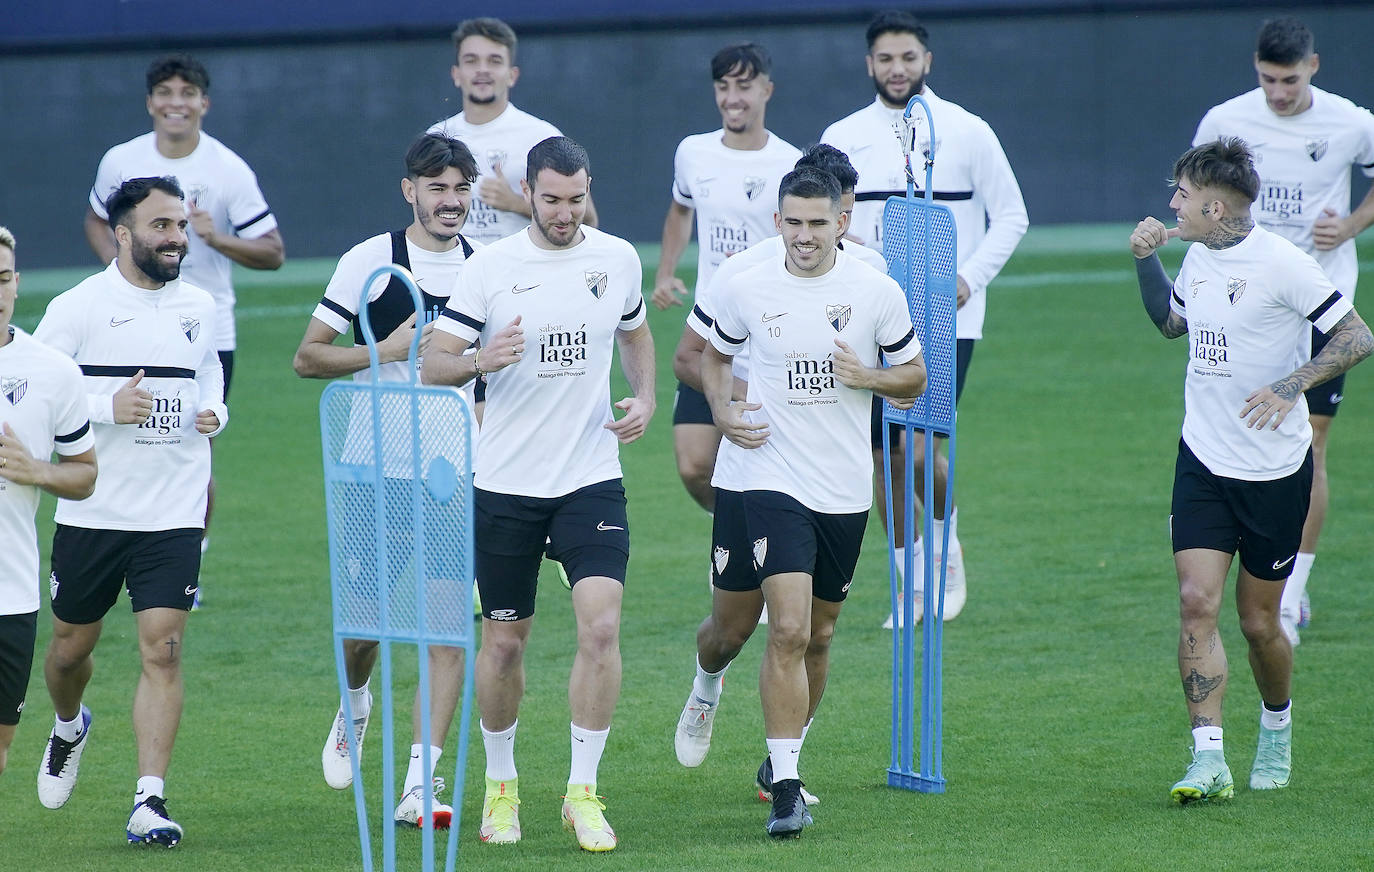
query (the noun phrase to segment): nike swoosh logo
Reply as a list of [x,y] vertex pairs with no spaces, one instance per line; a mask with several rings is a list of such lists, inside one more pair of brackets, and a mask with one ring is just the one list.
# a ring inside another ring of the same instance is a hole
[[1294,555],[1282,561],[1277,561],[1273,563],[1272,568],[1277,571],[1281,569],[1288,564],[1293,561],[1296,555]]
[[701,184],[709,182],[714,181],[716,177],[707,177],[703,178],[698,178],[694,180],[694,184]]
[[133,320],[135,319],[132,317],[120,320],[116,320],[113,316],[110,321],[110,327],[116,327]]
[[575,736],[574,735],[574,740],[580,743],[585,743],[585,740],[579,737]]
[[517,285],[513,286],[511,290],[512,294],[520,294],[534,289],[540,286],[540,284],[536,284],[528,287],[521,287]]
[[762,322],[768,322],[784,316],[789,314],[787,312],[770,315],[766,313],[762,315]]
[[186,596],[193,596],[197,591],[199,587],[187,586],[184,591]]
[[620,526],[606,525],[604,521],[598,523],[597,530],[602,531],[608,531],[617,530],[622,531],[626,528]]

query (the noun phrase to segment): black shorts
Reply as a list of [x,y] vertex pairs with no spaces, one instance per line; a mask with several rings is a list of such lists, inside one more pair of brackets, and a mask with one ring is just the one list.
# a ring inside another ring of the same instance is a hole
[[23,709],[31,671],[36,637],[37,611],[24,614],[0,615],[0,725],[13,726],[18,724]]
[[754,569],[760,584],[766,578],[784,573],[800,572],[811,576],[813,597],[834,603],[844,602],[859,558],[868,512],[833,514],[814,512],[792,497],[775,491],[751,490],[743,494],[747,535]]
[[229,396],[230,387],[234,370],[235,352],[232,350],[222,350],[217,352],[223,371],[223,398],[226,403]]
[[751,544],[746,517],[743,492],[715,488],[715,505],[712,524],[711,569],[714,586],[723,590],[740,592],[760,590],[760,580],[751,562]]
[[674,398],[672,422],[674,426],[685,424],[699,424],[711,426],[715,426],[713,417],[708,403],[704,394],[679,381]]
[[1200,547],[1240,555],[1242,565],[1253,577],[1280,582],[1290,576],[1308,511],[1314,466],[1310,449],[1300,469],[1287,477],[1269,481],[1247,481],[1214,475],[1180,439],[1171,509],[1170,526],[1174,552]]
[[[955,398],[956,408],[964,387],[976,340],[968,339],[957,339],[956,344]],[[871,414],[871,446],[874,451],[881,451],[883,444],[881,426],[883,407],[883,399],[874,395]],[[897,444],[903,426],[891,423],[891,444]],[[925,432],[919,429],[915,432]]]
[[[1334,417],[1344,396],[1345,372],[1304,392],[1310,414]],[[1312,328],[1311,354],[1314,357],[1323,349],[1329,340],[1329,336],[1314,328]]]
[[527,497],[475,489],[475,565],[484,616],[493,620],[514,621],[533,616],[540,560],[544,554],[563,565],[572,586],[587,577],[604,576],[624,583],[629,553],[629,540],[625,493],[620,479],[591,484],[560,497],[546,498]]
[[126,531],[89,529],[58,524],[54,535],[50,587],[53,616],[70,624],[90,624],[101,620],[114,605],[122,587],[127,584],[134,613],[151,608],[171,608],[189,611],[198,585],[203,529],[187,528],[162,531]]
[[479,375],[474,381],[474,403],[482,403],[486,402],[487,384],[485,378]]

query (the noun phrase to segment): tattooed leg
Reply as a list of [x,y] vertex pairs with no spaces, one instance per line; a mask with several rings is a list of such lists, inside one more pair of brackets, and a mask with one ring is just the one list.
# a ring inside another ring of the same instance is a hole
[[1231,554],[1207,549],[1189,549],[1174,554],[1179,578],[1180,604],[1180,639],[1178,651],[1179,672],[1192,727],[1222,725],[1222,706],[1228,675],[1227,662],[1217,625],[1226,575],[1232,558]]

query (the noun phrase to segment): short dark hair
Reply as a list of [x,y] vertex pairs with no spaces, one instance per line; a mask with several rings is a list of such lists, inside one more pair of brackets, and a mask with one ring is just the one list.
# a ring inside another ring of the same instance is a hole
[[748,80],[760,75],[771,75],[771,58],[765,47],[753,42],[743,42],[729,45],[716,52],[711,61],[711,74],[713,80],[722,80],[728,75],[735,75]]
[[462,41],[471,36],[480,36],[504,46],[509,50],[511,63],[515,62],[517,43],[517,38],[513,29],[502,20],[492,17],[481,17],[463,20],[452,33],[452,38],[455,54],[459,51]]
[[890,10],[878,14],[870,23],[866,32],[867,45],[870,53],[878,37],[888,33],[909,33],[915,36],[924,48],[928,50],[930,44],[927,30],[912,14],[902,11]]
[[1253,155],[1242,139],[1235,137],[1223,137],[1217,140],[1199,145],[1185,152],[1175,163],[1173,173],[1174,181],[1185,178],[1198,187],[1212,187],[1228,189],[1244,197],[1249,204],[1257,199],[1260,186],[1260,179],[1254,167]]
[[156,86],[174,77],[179,77],[198,88],[204,93],[208,93],[210,86],[210,78],[205,66],[189,54],[175,53],[160,57],[153,61],[148,68],[146,74],[147,93],[151,94]]
[[817,168],[832,175],[840,184],[841,192],[852,191],[856,188],[859,176],[847,155],[839,149],[826,143],[817,143],[808,147],[793,168],[799,169],[805,166]]
[[479,174],[475,158],[467,145],[460,140],[433,133],[426,133],[414,141],[408,149],[405,156],[406,177],[413,181],[419,177],[437,177],[450,167],[457,168],[468,182],[474,182]]
[[125,223],[130,213],[154,191],[162,191],[184,201],[184,194],[176,178],[171,176],[145,177],[131,179],[124,182],[107,198],[105,205],[108,216],[108,223],[111,229]]
[[547,137],[529,150],[527,159],[526,182],[533,191],[538,173],[544,169],[551,169],[560,175],[572,177],[580,170],[586,170],[590,177],[589,157],[586,150],[572,139],[564,136]]
[[809,199],[818,198],[826,198],[834,205],[838,206],[841,195],[840,183],[833,175],[817,167],[808,165],[798,167],[784,176],[780,182],[778,200],[780,210],[784,198],[790,196]]
[[1314,35],[1299,19],[1292,17],[1265,20],[1258,35],[1256,55],[1258,61],[1286,67],[1295,65],[1313,54],[1314,48]]

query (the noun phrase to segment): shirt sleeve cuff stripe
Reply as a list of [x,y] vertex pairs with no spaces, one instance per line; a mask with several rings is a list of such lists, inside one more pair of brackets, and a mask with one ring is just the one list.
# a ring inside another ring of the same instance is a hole
[[239,233],[271,215],[271,210],[267,209],[256,216],[247,221],[235,226],[234,229],[235,233]]
[[915,337],[914,326],[906,335],[896,342],[888,345],[880,345],[881,350],[886,354],[893,354],[898,352],[907,346]]
[[85,422],[76,430],[69,434],[55,436],[56,443],[68,444],[76,442],[86,436],[90,431],[90,427],[89,422]]
[[644,302],[642,296],[639,299],[637,304],[631,312],[622,315],[620,320],[623,322],[628,322],[636,319],[644,309]]
[[1340,291],[1333,291],[1326,299],[1325,301],[1316,308],[1307,316],[1307,320],[1315,324],[1327,311],[1341,299]]

